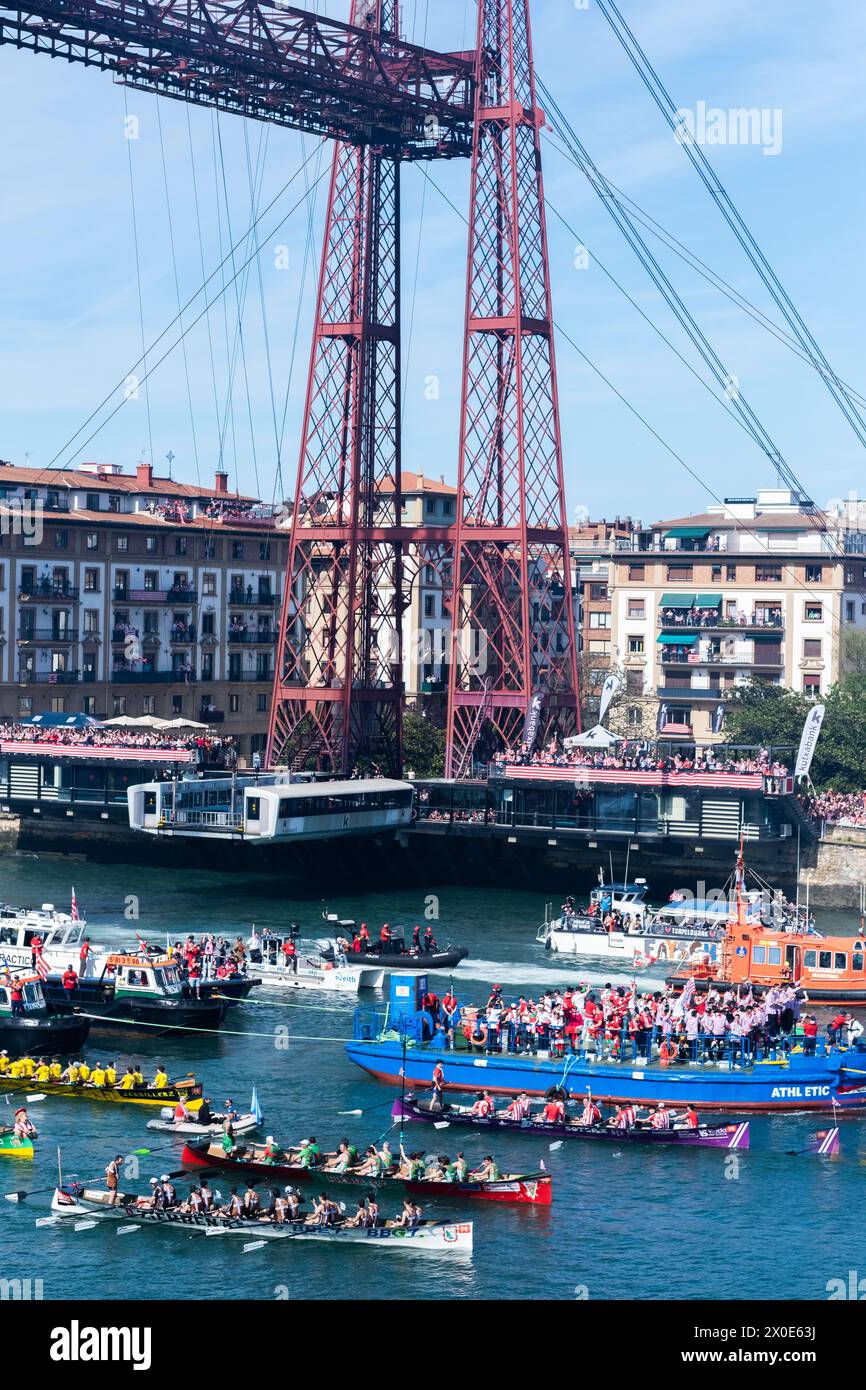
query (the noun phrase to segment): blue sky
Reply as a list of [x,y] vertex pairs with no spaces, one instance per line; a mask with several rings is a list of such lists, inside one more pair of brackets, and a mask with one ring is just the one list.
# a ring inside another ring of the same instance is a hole
[[[268,498],[293,491],[325,189],[321,182],[312,215],[312,255],[308,254],[308,202],[273,231],[304,191],[300,174],[263,222],[262,254],[240,302],[243,352],[238,349],[239,302],[232,288],[185,338],[150,377],[148,414],[144,390],[109,419],[105,410],[66,448],[66,444],[141,354],[141,331],[124,114],[137,117],[140,137],[131,144],[145,337],[150,344],[177,313],[175,269],[183,303],[213,268],[250,219],[250,168],[262,170],[258,208],[264,207],[309,154],[308,179],[327,165],[312,138],[223,115],[217,134],[213,113],[164,99],[159,133],[156,97],[116,86],[108,75],[0,48],[0,244],[4,266],[0,347],[0,457],[44,467],[93,458],[130,468],[151,450],[159,473],[171,451],[176,479],[209,481],[221,450],[235,486]],[[620,0],[622,10],[680,107],[759,107],[782,111],[782,151],[769,157],[756,145],[717,146],[707,153],[771,263],[841,377],[866,391],[862,147],[866,99],[866,11],[847,0],[639,0]],[[559,336],[557,347],[568,504],[597,516],[628,512],[646,521],[702,509],[711,494],[742,494],[774,479],[769,463],[644,323],[597,266],[601,260],[657,324],[684,346],[668,311],[578,172],[545,141],[546,196],[590,248],[588,268],[575,268],[575,238],[549,214],[554,316],[566,332],[704,481],[691,479]],[[606,175],[757,305],[768,310],[766,293],[640,83],[594,2],[579,10],[572,0],[534,0],[536,67]],[[404,467],[455,481],[466,226],[415,167],[404,172],[404,324],[414,326],[406,345]],[[794,470],[819,502],[865,488],[862,448],[813,371],[664,250],[661,261]],[[406,0],[403,24],[409,36],[444,50],[473,44],[475,7],[469,0]],[[431,176],[458,208],[468,207],[468,161],[433,165]],[[439,400],[427,400],[425,378],[440,377]],[[348,0],[328,0],[327,13],[346,15]],[[288,270],[274,264],[286,246]]]

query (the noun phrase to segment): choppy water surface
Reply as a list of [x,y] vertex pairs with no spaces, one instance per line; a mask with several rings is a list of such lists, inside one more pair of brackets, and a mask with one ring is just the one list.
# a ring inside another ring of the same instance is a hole
[[[820,1123],[813,1115],[752,1119],[752,1152],[609,1150],[572,1142],[555,1151],[529,1135],[496,1139],[501,1166],[529,1170],[543,1160],[555,1178],[553,1207],[539,1211],[480,1203],[430,1202],[427,1213],[475,1221],[475,1252],[470,1261],[369,1249],[279,1244],[243,1255],[240,1242],[209,1241],[175,1231],[145,1229],[119,1238],[112,1226],[76,1233],[68,1228],[34,1228],[36,1218],[47,1213],[60,1145],[65,1173],[96,1179],[114,1153],[167,1142],[144,1128],[152,1108],[57,1101],[32,1108],[41,1134],[34,1164],[0,1159],[1,1190],[43,1189],[22,1205],[0,1203],[0,1272],[4,1278],[41,1279],[45,1299],[206,1298],[496,1298],[825,1298],[828,1280],[866,1274],[866,1234],[859,1220],[866,1158],[866,1120],[844,1120],[842,1157],[832,1160],[789,1156]],[[89,1044],[89,1057],[141,1060],[148,1071],[160,1060],[173,1075],[195,1070],[215,1104],[229,1094],[245,1109],[255,1079],[269,1132],[291,1141],[313,1132],[329,1146],[344,1135],[367,1143],[385,1132],[393,1094],[347,1062],[340,1041],[350,1035],[356,998],[307,994],[288,1003],[259,999],[232,1010],[223,1035],[180,1039],[117,1037]],[[205,929],[225,933],[298,922],[306,935],[317,935],[324,885],[311,885],[305,901],[287,899],[278,878],[88,865],[45,857],[0,859],[0,899],[19,904],[51,901],[66,908],[72,882],[97,940],[134,941],[134,929],[154,942]],[[466,944],[472,953],[453,976],[461,999],[478,1000],[494,980],[508,991],[535,993],[550,984],[608,977],[549,957],[533,939],[550,893],[444,888],[333,899],[331,909],[375,924],[424,922],[425,902],[438,897],[437,938]],[[465,1129],[441,1130],[413,1128],[413,1143],[480,1157],[484,1142]],[[179,1144],[141,1159],[140,1191],[150,1175],[178,1169]],[[853,902],[851,913],[818,913],[818,927],[837,932],[857,929]],[[287,1050],[274,1042],[287,1025],[291,1041]],[[359,1119],[338,1112],[364,1108]],[[123,916],[138,907],[138,921]]]

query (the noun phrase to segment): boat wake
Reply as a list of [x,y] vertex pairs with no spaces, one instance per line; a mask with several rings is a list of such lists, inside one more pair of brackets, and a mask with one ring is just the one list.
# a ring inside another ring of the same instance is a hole
[[456,987],[463,980],[481,980],[487,983],[527,987],[561,987],[582,982],[600,986],[606,983],[630,982],[635,977],[640,990],[664,988],[663,976],[654,976],[642,971],[633,977],[631,973],[609,966],[592,969],[571,959],[558,963],[546,961],[544,965],[511,963],[470,957],[462,962],[455,972],[438,972],[453,979]]

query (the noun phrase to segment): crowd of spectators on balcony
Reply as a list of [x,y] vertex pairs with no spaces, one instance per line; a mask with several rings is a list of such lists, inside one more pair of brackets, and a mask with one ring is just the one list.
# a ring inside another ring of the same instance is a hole
[[586,748],[565,749],[555,740],[532,754],[525,746],[515,749],[507,749],[495,756],[493,760],[495,766],[507,765],[604,769],[628,771],[694,772],[739,775],[760,773],[766,776],[783,777],[788,775],[787,766],[773,759],[769,749],[759,748],[749,755],[730,752],[719,746],[696,750],[694,755],[684,753],[664,754],[656,745],[646,741],[622,741],[615,750],[605,751]]
[[152,499],[148,500],[145,509],[148,513],[168,522],[186,524],[198,518],[224,523],[263,524],[273,525],[275,509],[265,504],[251,502],[236,498],[192,500],[173,498],[159,501]]
[[725,613],[717,606],[688,608],[670,607],[661,607],[659,617],[660,625],[671,627],[742,627],[783,628],[783,619],[781,609],[754,610],[751,614],[740,609],[736,614]]
[[95,753],[100,749],[162,749],[169,751],[189,749],[196,752],[196,762],[229,767],[238,761],[235,741],[231,736],[221,737],[205,731],[185,732],[176,729],[164,730],[156,729],[92,726],[73,728],[20,724],[12,721],[0,724],[0,742],[50,745],[59,749],[70,746],[93,748]]

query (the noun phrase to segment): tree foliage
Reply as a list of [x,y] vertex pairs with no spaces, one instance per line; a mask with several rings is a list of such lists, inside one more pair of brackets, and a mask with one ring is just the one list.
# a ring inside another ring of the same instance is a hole
[[414,710],[406,710],[403,717],[403,753],[404,767],[418,777],[440,777],[444,775],[445,761],[445,731]]
[[[855,673],[838,682],[823,699],[826,713],[815,751],[810,775],[816,787],[858,792],[866,787],[866,674]],[[805,718],[813,702],[803,695],[772,685],[755,682],[737,689],[727,704],[725,738],[731,744],[787,745],[798,746]]]

